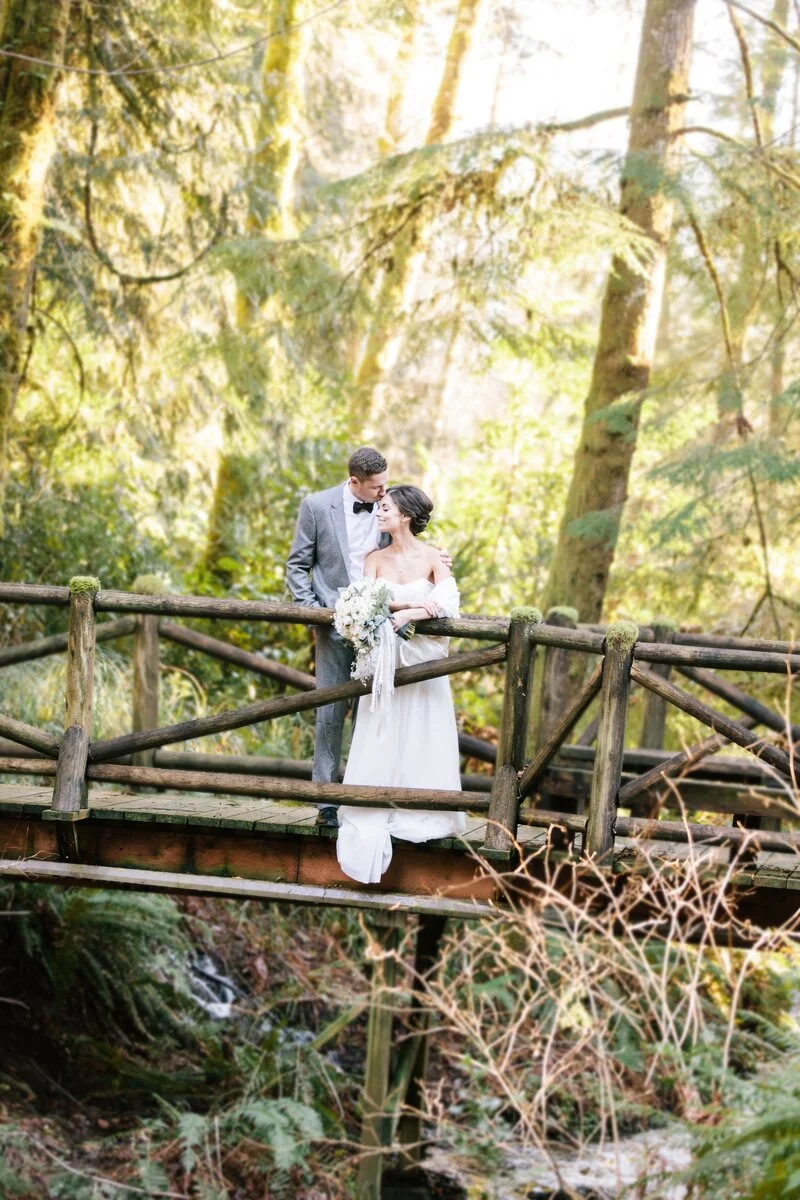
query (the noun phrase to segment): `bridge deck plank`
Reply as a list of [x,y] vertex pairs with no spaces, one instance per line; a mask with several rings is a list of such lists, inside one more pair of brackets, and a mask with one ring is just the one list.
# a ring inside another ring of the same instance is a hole
[[[104,822],[131,823],[132,828],[146,824],[171,826],[186,829],[253,832],[271,836],[327,840],[336,836],[335,830],[316,828],[316,807],[307,804],[255,799],[251,797],[225,797],[182,793],[130,794],[96,788],[89,791],[89,807],[92,819]],[[761,852],[754,863],[739,874],[738,878],[758,888],[800,891],[800,856],[788,853]],[[726,862],[729,851],[725,846],[699,845],[651,841],[643,842],[621,837],[616,839],[615,858],[633,862],[638,848],[663,860],[680,861],[691,855],[704,864]],[[39,819],[52,802],[52,787],[15,784],[0,785],[0,815]],[[432,848],[464,853],[464,842],[474,850],[483,844],[487,819],[482,815],[468,816],[464,838],[448,838],[426,844]],[[522,826],[518,831],[519,842],[531,850],[546,846],[547,830]]]

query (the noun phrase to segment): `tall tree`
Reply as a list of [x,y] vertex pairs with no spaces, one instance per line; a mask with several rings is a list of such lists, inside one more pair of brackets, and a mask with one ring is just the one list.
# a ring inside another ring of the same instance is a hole
[[[299,104],[299,69],[303,35],[298,22],[301,0],[272,0],[270,27],[277,34],[267,42],[260,77],[261,92],[247,182],[248,208],[245,233],[252,239],[281,240],[293,234],[293,183],[298,161],[297,115]],[[248,436],[233,413],[225,421],[225,442],[218,466],[205,550],[205,567],[224,578],[230,578],[225,559],[235,559],[242,540],[242,516],[250,503],[259,454],[246,446]],[[232,383],[244,405],[246,421],[258,422],[264,417],[268,390],[276,383],[264,366],[263,346],[249,354],[248,344],[263,335],[262,318],[265,302],[274,309],[279,298],[263,296],[260,287],[249,291],[247,285],[239,284],[236,300],[237,339],[227,367]]]
[[53,156],[56,97],[61,77],[71,0],[4,0],[0,5],[0,46],[5,53],[0,59],[0,533],[3,526],[2,510],[8,466],[8,438],[24,365],[26,332],[49,165]]
[[[385,269],[374,305],[374,316],[367,335],[356,375],[352,419],[354,429],[360,430],[368,420],[373,408],[376,388],[385,369],[387,350],[396,334],[395,321],[401,310],[411,275],[420,232],[415,221],[408,221],[393,242],[391,260]],[[424,143],[426,147],[442,142],[448,135],[453,125],[457,92],[480,12],[483,0],[460,0],[447,49],[443,70]]]
[[603,298],[599,337],[570,486],[543,600],[545,607],[561,604],[575,605],[583,621],[599,620],[615,550],[637,435],[643,394],[650,380],[674,207],[669,184],[677,166],[679,138],[687,96],[695,0],[646,0],[630,121],[628,152],[622,174],[620,212],[649,239],[652,249],[648,264],[635,272],[620,258],[614,258]]

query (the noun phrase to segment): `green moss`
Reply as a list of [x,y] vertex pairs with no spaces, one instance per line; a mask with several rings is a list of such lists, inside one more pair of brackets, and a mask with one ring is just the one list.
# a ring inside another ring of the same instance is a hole
[[69,581],[69,589],[71,594],[82,594],[89,593],[93,594],[100,590],[101,585],[100,581],[97,577],[89,576],[74,576]]
[[577,625],[578,619],[578,610],[570,606],[554,606],[548,609],[547,614],[548,619],[555,616],[563,618]]
[[511,620],[521,620],[527,623],[536,624],[541,622],[542,618],[542,614],[540,610],[534,606],[520,606],[512,609],[511,616]]
[[161,576],[154,574],[137,576],[131,587],[131,591],[139,594],[148,595],[159,595],[167,593],[167,587],[165,582]]
[[637,641],[639,634],[639,627],[631,621],[622,620],[609,625],[606,634],[606,641],[609,646],[618,647],[624,649],[631,649]]
[[654,616],[650,623],[650,627],[659,627],[675,632],[679,626],[677,624],[672,618],[664,616]]

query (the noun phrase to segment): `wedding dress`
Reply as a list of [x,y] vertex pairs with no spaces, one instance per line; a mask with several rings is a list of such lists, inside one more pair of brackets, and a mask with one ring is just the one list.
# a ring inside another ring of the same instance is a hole
[[[399,687],[392,694],[390,714],[382,731],[378,727],[379,713],[371,711],[370,698],[364,697],[360,702],[345,775],[344,784],[413,788],[461,790],[457,727],[448,677],[439,677],[421,683]],[[343,806],[338,811],[340,826],[337,843],[337,858],[344,873],[363,883],[377,883],[388,867],[392,856],[392,837],[417,842],[455,836],[465,832],[465,813],[404,809],[383,809]],[[424,600],[434,600],[446,617],[458,617],[458,593],[452,577],[436,585],[423,578],[405,584],[390,583],[393,599],[419,604]],[[417,634],[408,640],[395,637],[395,661],[397,668],[448,656],[448,639]]]

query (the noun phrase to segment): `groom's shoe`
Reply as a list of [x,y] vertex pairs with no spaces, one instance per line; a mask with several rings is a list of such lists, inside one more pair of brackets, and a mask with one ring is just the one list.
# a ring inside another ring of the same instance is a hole
[[316,826],[322,828],[337,829],[339,826],[338,815],[336,806],[326,806],[319,809],[316,820]]

